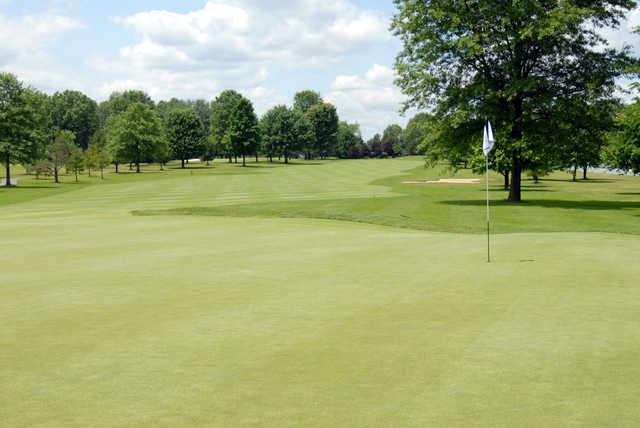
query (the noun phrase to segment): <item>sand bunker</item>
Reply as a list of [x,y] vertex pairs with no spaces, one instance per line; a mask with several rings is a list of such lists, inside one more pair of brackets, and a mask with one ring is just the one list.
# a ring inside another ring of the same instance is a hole
[[403,184],[477,184],[481,183],[481,179],[439,179],[437,180],[420,180],[404,181]]

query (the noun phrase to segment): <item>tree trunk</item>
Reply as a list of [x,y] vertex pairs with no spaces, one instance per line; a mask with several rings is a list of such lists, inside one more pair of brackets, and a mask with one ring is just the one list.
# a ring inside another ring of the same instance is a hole
[[235,162],[237,165],[238,161],[238,155],[235,155]]
[[100,170],[101,178],[101,180],[104,180],[104,172],[103,174],[104,169],[102,167]]
[[257,152],[255,155],[256,164],[257,163],[259,162],[259,157]]
[[588,179],[587,174],[588,167],[586,166],[584,166],[583,169],[583,180],[587,180]]
[[246,167],[246,158],[245,154],[242,154],[242,166],[245,167]]
[[285,151],[284,155],[285,163],[286,164],[290,163],[289,162],[289,153]]
[[185,159],[181,159],[181,168],[184,169],[185,169]]
[[509,180],[510,182],[509,177],[510,172],[511,171],[507,170],[503,173],[504,179],[504,190],[507,191],[509,190],[509,184],[510,186]]
[[75,171],[75,181],[78,182],[78,173],[79,172]]
[[129,166],[129,170],[132,171],[133,169],[132,165],[134,165],[130,162]]
[[88,176],[91,177],[91,168],[88,168]]
[[138,160],[137,159],[135,163],[136,165],[136,173],[140,173],[141,172],[140,169],[140,161]]
[[269,156],[269,162],[272,163],[273,163],[273,157],[271,153]]
[[572,180],[575,182],[577,179],[577,170],[578,166],[577,163],[574,163],[574,166],[572,176]]
[[6,175],[6,179],[5,183],[7,187],[11,186],[10,167],[10,156],[11,155],[7,154],[5,160]]
[[54,164],[54,181],[55,183],[59,183],[59,179],[58,166]]
[[521,179],[522,169],[521,160],[518,153],[514,150],[512,157],[512,166],[511,177],[512,175],[511,183],[509,191],[509,196],[508,200],[511,202],[521,202]]
[[115,173],[118,174],[119,172],[119,163],[117,162],[115,162]]
[[230,165],[233,161],[233,158],[231,154],[230,153],[228,158]]

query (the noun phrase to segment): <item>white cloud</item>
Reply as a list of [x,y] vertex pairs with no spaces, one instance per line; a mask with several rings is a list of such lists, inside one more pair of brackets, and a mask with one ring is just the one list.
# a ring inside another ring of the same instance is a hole
[[[154,98],[185,97],[211,97],[221,90],[231,87],[247,92],[263,85],[271,69],[297,70],[307,68],[320,68],[329,71],[331,66],[355,51],[389,40],[388,18],[379,12],[360,9],[348,0],[301,0],[296,2],[273,0],[247,0],[243,1],[208,1],[203,8],[187,13],[177,13],[161,10],[141,12],[130,16],[112,18],[113,22],[133,30],[138,38],[135,43],[121,48],[117,57],[93,57],[87,62],[93,69],[105,75],[109,82],[101,86],[99,97],[106,97],[112,88],[137,87],[147,90]],[[205,81],[202,90],[193,87],[193,81]],[[274,94],[274,103],[282,98]]]
[[387,125],[395,123],[406,125],[407,118],[400,117],[398,112],[406,98],[394,84],[395,74],[393,70],[386,66],[375,64],[364,75],[341,75],[336,77],[326,100],[334,104],[338,109],[341,119],[351,122],[359,122],[364,137],[368,138],[377,133],[381,133]]
[[82,23],[65,16],[50,14],[26,15],[17,19],[10,19],[4,15],[0,14],[0,69],[14,73],[31,84],[45,90],[59,89],[72,83],[71,79],[66,78],[63,74],[51,73],[54,68],[55,59],[46,51],[64,34],[84,27]]

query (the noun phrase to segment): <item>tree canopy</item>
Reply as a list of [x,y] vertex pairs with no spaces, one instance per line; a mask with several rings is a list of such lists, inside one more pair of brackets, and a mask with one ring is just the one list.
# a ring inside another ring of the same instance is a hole
[[202,147],[204,143],[205,137],[200,118],[196,112],[188,108],[185,108],[169,112],[165,120],[165,130],[169,146],[174,158],[181,160],[181,167],[185,169],[185,162],[191,158],[198,156],[202,153]]
[[445,130],[442,136],[460,138],[435,140],[442,150],[450,149],[456,152],[470,152],[471,144],[480,144],[482,125],[487,118],[493,121],[496,130],[497,142],[511,157],[512,179],[509,201],[521,201],[521,174],[533,154],[544,157],[547,151],[553,151],[555,131],[568,124],[558,112],[562,107],[558,101],[579,98],[598,100],[610,98],[614,91],[615,79],[629,70],[636,62],[628,48],[616,49],[607,46],[597,29],[617,26],[625,13],[635,7],[635,1],[629,0],[548,2],[540,0],[521,2],[482,0],[417,1],[411,0],[394,0],[398,10],[392,21],[392,31],[401,38],[404,47],[396,60],[397,83],[409,99],[405,107],[433,108]]

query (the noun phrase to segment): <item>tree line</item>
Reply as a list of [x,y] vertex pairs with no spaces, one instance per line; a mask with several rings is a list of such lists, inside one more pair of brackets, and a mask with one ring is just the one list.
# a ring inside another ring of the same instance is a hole
[[266,156],[271,163],[277,158],[287,165],[292,158],[302,157],[307,160],[332,157],[347,158],[394,156],[401,153],[409,153],[403,145],[402,129],[396,125],[389,127],[383,137],[377,136],[367,144],[362,141],[359,124],[340,121],[336,108],[323,100],[318,92],[307,90],[295,94],[292,106],[280,105],[269,110],[260,118],[256,115],[252,102],[237,91],[225,90],[212,101],[173,99],[156,103],[144,91],[134,90],[113,93],[106,101],[98,103],[83,93],[69,90],[48,95],[26,86],[11,74],[3,72],[0,76],[0,155],[5,165],[7,186],[10,182],[12,164],[20,163],[37,176],[46,175],[59,182],[62,168],[76,176],[84,172],[99,174],[104,179],[104,169],[113,164],[117,173],[125,165],[139,173],[143,163],[158,162],[162,170],[169,161],[178,160],[183,169],[191,159],[197,158],[208,163],[219,157],[245,166],[249,157]]

